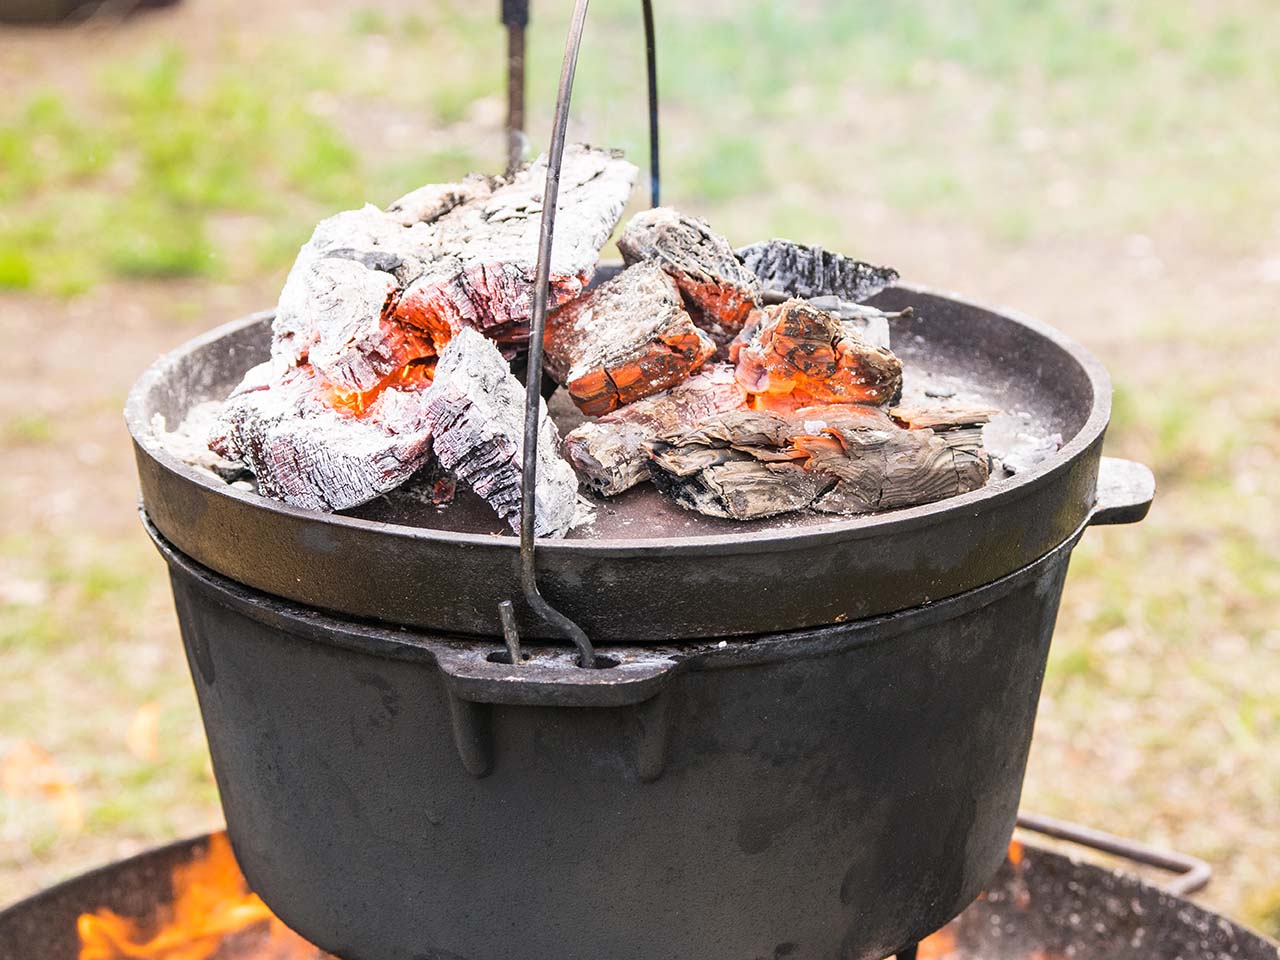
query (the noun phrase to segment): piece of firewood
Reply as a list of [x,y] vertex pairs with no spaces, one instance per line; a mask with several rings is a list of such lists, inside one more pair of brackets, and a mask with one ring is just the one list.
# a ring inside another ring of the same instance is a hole
[[766,302],[792,297],[803,298],[834,296],[857,303],[870,298],[898,280],[900,275],[894,269],[865,263],[813,246],[802,245],[780,238],[740,248],[737,252],[738,259],[759,279]]
[[755,276],[741,264],[727,240],[713,231],[705,222],[666,207],[660,207],[635,214],[616,243],[627,265],[647,260],[657,263],[675,280],[697,324],[709,333],[718,346],[724,347],[736,336],[760,301],[760,286]]
[[309,364],[281,370],[273,360],[252,369],[222,406],[209,439],[210,448],[224,458],[244,462],[256,479],[260,493],[296,506],[325,511],[340,510],[359,505],[401,484],[429,459],[431,450],[431,427],[425,417],[428,376],[414,374],[361,399],[362,409],[348,408]]
[[[545,156],[507,179],[471,177],[459,183],[422,187],[381,211],[371,206],[339,214],[320,223],[299,254],[282,292],[274,325],[273,355],[293,366],[309,362],[326,381],[345,391],[369,391],[413,360],[436,353],[460,329],[473,328],[514,346],[528,339],[546,163]],[[592,278],[600,249],[614,230],[634,183],[637,168],[610,152],[570,144],[565,150],[550,275],[550,308],[577,296]]]
[[733,344],[731,355],[736,362],[738,380],[751,394],[758,394],[761,406],[788,409],[823,403],[857,403],[878,405],[895,401],[902,389],[902,364],[888,348],[869,345],[852,327],[803,300],[794,299],[764,309],[762,319]]
[[545,345],[545,367],[552,377],[567,388],[576,405],[585,413],[596,417],[671,387],[685,380],[715,352],[716,344],[696,326],[684,308],[675,282],[654,262],[634,265],[579,299],[564,305],[548,318]]
[[690,429],[710,417],[746,407],[746,393],[736,381],[732,366],[722,364],[711,367],[665,393],[649,397],[619,409],[598,420],[582,424],[568,434],[564,442],[564,453],[584,483],[596,493],[606,496],[617,495],[651,477],[650,459],[644,443],[658,436]]
[[713,516],[752,520],[808,508],[822,512],[856,514],[933,502],[981,487],[989,476],[989,463],[975,430],[936,434],[928,429],[906,430],[875,408],[849,404],[837,404],[782,413],[753,410],[735,412],[709,419],[695,429],[649,441],[655,482],[685,507]]
[[[426,404],[425,418],[433,430],[433,451],[441,464],[480,495],[517,531],[520,525],[525,389],[511,373],[497,346],[476,331],[463,328],[442,351]],[[578,487],[573,469],[559,455],[559,436],[541,401],[535,497],[535,531],[538,536],[562,537],[573,525]]]
[[931,429],[937,432],[983,426],[1001,411],[997,409],[969,404],[949,399],[929,404],[901,404],[889,408],[888,413],[893,419],[909,429]]

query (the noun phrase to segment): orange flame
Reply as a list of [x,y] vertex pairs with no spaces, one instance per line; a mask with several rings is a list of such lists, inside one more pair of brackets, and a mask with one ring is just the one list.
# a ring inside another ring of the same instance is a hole
[[79,960],[207,960],[215,955],[227,936],[242,934],[260,946],[253,952],[237,951],[237,956],[278,960],[317,960],[325,955],[284,926],[257,895],[249,892],[225,834],[212,835],[206,854],[174,869],[172,880],[174,894],[172,902],[150,918],[139,920],[123,917],[106,908],[80,915],[77,925],[80,941]]

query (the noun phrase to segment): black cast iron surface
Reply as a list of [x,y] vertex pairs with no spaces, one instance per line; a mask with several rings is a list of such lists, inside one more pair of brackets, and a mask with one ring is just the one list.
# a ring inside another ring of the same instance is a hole
[[1073,534],[1047,556],[1012,575],[954,598],[885,617],[782,635],[684,645],[603,647],[612,669],[580,670],[567,647],[531,648],[532,660],[519,666],[500,663],[503,645],[343,621],[249,590],[195,564],[156,536],[171,569],[177,608],[230,834],[247,878],[281,918],[319,946],[354,960],[523,957],[527,960],[736,960],[771,956],[787,943],[795,960],[877,960],[939,928],[969,903],[1001,863],[1014,822],[1039,692]]
[[[1280,960],[1277,946],[1240,925],[1130,875],[1083,862],[1035,845],[1023,844],[1018,866],[1006,861],[981,898],[920,951],[928,960],[1051,960],[1058,957],[1076,960]],[[103,906],[141,920],[169,902],[171,870],[203,854],[208,840],[199,838],[147,852],[73,879],[0,912],[0,956],[8,960],[77,960],[76,916]],[[219,960],[255,960],[259,958],[224,949]],[[502,960],[528,960],[518,953]]]
[[[1032,471],[940,503],[853,519],[803,515],[746,523],[716,520],[685,511],[646,485],[599,503],[596,522],[565,540],[539,542],[537,575],[545,596],[600,643],[755,634],[862,619],[954,595],[1016,571],[1061,544],[1098,507],[1095,522],[1137,520],[1152,496],[1150,473],[1135,465],[1111,461],[1107,483],[1124,497],[1099,501],[1100,448],[1110,409],[1110,388],[1105,372],[1083,349],[1044,324],[920,290],[901,287],[888,290],[875,301],[885,308],[915,307],[916,314],[893,323],[893,342],[908,371],[908,392],[942,385],[964,398],[1026,415],[1027,428],[1064,436],[1064,448]],[[147,513],[164,536],[199,563],[259,590],[338,613],[454,633],[499,636],[498,604],[519,594],[519,542],[477,497],[466,495],[437,511],[411,488],[394,492],[345,516],[302,510],[236,489],[180,463],[160,445],[151,427],[157,413],[173,428],[195,402],[222,398],[270,349],[267,314],[227,325],[159,360],[134,386],[127,407]],[[527,616],[519,624],[526,635],[549,636]]]

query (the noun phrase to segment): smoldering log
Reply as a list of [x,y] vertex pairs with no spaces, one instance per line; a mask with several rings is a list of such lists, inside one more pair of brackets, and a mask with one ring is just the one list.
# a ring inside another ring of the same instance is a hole
[[989,462],[972,430],[939,435],[928,429],[906,430],[877,409],[858,405],[840,404],[803,409],[785,414],[755,410],[739,411],[713,418],[692,430],[649,442],[655,482],[685,507],[708,515],[742,520],[755,519],[811,508],[820,512],[858,514],[924,504],[982,487],[989,474]]
[[545,369],[565,387],[579,408],[588,415],[598,416],[682,383],[716,351],[716,344],[692,322],[675,283],[656,263],[635,264],[581,298],[563,306],[548,318],[545,346]]
[[617,495],[651,477],[649,455],[644,443],[658,436],[689,430],[708,418],[746,407],[746,393],[736,381],[732,365],[720,364],[705,370],[667,392],[644,399],[621,408],[595,421],[582,424],[567,435],[564,442],[564,453],[582,481],[596,493],[606,496]]
[[[483,498],[517,531],[520,525],[525,389],[511,373],[496,345],[474,330],[462,329],[442,351],[426,406],[425,418],[433,430],[433,449],[440,463]],[[546,414],[545,404],[540,403],[540,417],[535,498],[535,531],[538,536],[562,537],[573,524],[578,487],[573,470],[558,454],[559,438],[554,424]]]
[[876,347],[864,340],[852,327],[803,300],[794,299],[765,308],[762,319],[733,344],[731,355],[736,362],[738,379],[749,392],[758,395],[761,404],[785,409],[824,403],[859,403],[876,405],[896,401],[902,389],[902,364],[887,347]]
[[736,253],[741,262],[758,278],[766,301],[795,297],[804,299],[829,295],[857,303],[870,298],[899,280],[897,270],[852,259],[816,246],[809,246],[782,239],[774,239],[740,248]]
[[340,510],[359,505],[401,484],[430,458],[432,430],[425,416],[428,377],[407,377],[359,399],[361,411],[345,406],[309,364],[281,371],[273,361],[253,368],[222,406],[208,446],[225,459],[243,461],[256,478],[259,492],[296,506],[325,511]]
[[648,260],[657,263],[675,280],[696,322],[720,346],[728,346],[760,303],[760,288],[756,277],[744,267],[725,238],[717,234],[702,220],[684,215],[671,208],[660,207],[636,214],[627,224],[617,243],[626,265]]
[[[282,291],[274,324],[273,356],[291,365],[310,363],[325,380],[346,391],[368,391],[413,360],[436,352],[461,329],[474,328],[501,342],[517,345],[527,340],[546,165],[545,156],[507,179],[471,177],[458,184],[428,185],[398,200],[385,212],[371,206],[339,214],[321,222],[299,254]],[[573,145],[566,148],[562,167],[559,210],[550,271],[551,308],[579,295],[592,277],[600,249],[612,233],[633,186],[637,169],[612,152]]]

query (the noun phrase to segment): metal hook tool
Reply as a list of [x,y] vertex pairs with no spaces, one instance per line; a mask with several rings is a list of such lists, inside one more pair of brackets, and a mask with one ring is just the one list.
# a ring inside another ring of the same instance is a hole
[[[591,669],[597,665],[593,644],[579,625],[552,606],[540,593],[536,575],[535,532],[537,445],[540,422],[544,338],[549,292],[550,264],[560,177],[574,77],[589,0],[577,0],[568,31],[548,155],[546,184],[544,189],[527,365],[526,405],[523,443],[520,545],[520,583],[526,602],[533,613],[578,648],[580,666]],[[523,119],[524,60],[523,30],[528,21],[528,4],[503,0],[503,21],[508,27],[510,48],[509,71],[509,124]],[[655,41],[651,1],[642,0],[646,45],[648,86],[651,182],[651,204],[659,203],[658,119]],[[519,638],[511,607],[504,604],[501,611],[505,636],[515,664],[519,663]],[[523,137],[513,127],[508,130],[509,160]]]

